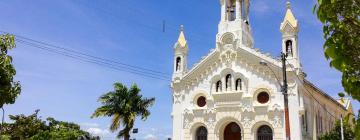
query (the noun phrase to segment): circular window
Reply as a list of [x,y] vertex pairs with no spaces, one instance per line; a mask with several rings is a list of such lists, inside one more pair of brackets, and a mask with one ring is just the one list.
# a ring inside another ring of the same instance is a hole
[[264,104],[268,102],[269,100],[269,94],[266,92],[263,92],[259,93],[257,97],[257,101],[262,104]]
[[197,105],[200,107],[204,107],[206,104],[206,98],[204,96],[200,96],[197,100]]

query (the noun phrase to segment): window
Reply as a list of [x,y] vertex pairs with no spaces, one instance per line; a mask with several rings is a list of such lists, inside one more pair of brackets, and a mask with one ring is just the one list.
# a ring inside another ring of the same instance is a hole
[[235,89],[236,91],[241,90],[242,90],[242,80],[240,78],[236,80],[236,85]]
[[216,92],[221,92],[222,90],[222,82],[219,80],[216,84]]
[[232,78],[231,74],[227,74],[229,75],[226,75],[226,89],[227,91],[231,90],[231,76]]
[[269,94],[266,92],[262,92],[258,94],[257,97],[257,101],[262,104],[264,104],[268,102],[269,100]]
[[182,58],[178,57],[176,59],[176,71],[179,71],[180,69],[181,59]]
[[203,126],[202,126],[197,129],[195,139],[198,140],[207,140],[207,133],[208,135],[207,129]]
[[269,126],[265,125],[264,125],[260,127],[259,128],[257,132],[257,140],[273,140],[273,135],[272,130]]
[[292,45],[292,41],[291,40],[287,40],[286,43],[286,53],[288,56],[292,56],[293,54],[293,52],[292,47],[293,49]]
[[305,109],[305,113],[301,116],[302,128],[303,134],[306,134],[308,132],[307,119],[307,112]]
[[318,113],[316,116],[316,122],[317,130],[318,134],[321,134],[323,130],[322,121],[322,117],[319,110]]
[[200,107],[204,107],[206,104],[206,98],[204,96],[200,96],[197,100],[197,105]]
[[235,13],[236,15],[236,5],[235,0],[228,0],[227,2],[227,6],[226,10],[228,21],[234,21],[236,18]]
[[307,119],[307,112],[306,109],[304,115],[302,115],[302,122],[303,130],[306,132],[308,132]]
[[242,15],[241,16],[244,21],[248,21],[247,20],[246,11],[247,13],[246,9],[246,5],[244,0],[241,0],[241,11]]

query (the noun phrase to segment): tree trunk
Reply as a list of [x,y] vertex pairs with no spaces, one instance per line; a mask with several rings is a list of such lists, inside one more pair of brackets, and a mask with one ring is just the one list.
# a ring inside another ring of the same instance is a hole
[[129,140],[130,139],[130,135],[125,135],[124,138],[124,140]]

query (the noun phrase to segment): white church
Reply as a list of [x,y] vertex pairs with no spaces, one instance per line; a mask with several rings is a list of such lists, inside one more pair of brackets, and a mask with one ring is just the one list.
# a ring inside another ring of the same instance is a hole
[[336,120],[352,112],[352,106],[350,100],[345,99],[335,100],[306,79],[306,75],[303,71],[299,55],[298,37],[299,25],[291,10],[290,4],[288,1],[284,20],[280,25],[280,31],[282,35],[282,52],[287,55],[286,69],[288,84],[288,90],[289,130],[286,126],[284,96],[282,92],[282,61],[267,54],[261,52],[253,46],[253,38],[249,22],[249,0],[220,0],[221,10],[221,17],[216,38],[216,46],[189,70],[187,66],[187,58],[189,47],[187,43],[183,29],[181,29],[179,37],[174,47],[174,71],[171,85],[173,93],[173,107],[171,115],[173,122],[173,140],[285,140],[288,132],[291,140],[314,140],[332,128]]

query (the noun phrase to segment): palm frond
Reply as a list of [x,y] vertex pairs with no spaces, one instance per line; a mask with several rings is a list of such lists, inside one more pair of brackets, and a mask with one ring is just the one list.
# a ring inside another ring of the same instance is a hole
[[120,114],[115,114],[112,119],[112,124],[111,122],[110,130],[113,132],[117,130],[120,126],[121,116]]
[[111,115],[110,111],[109,113],[110,109],[108,106],[102,106],[98,108],[97,108],[93,114],[92,114],[91,118],[93,118],[101,116],[107,116]]

